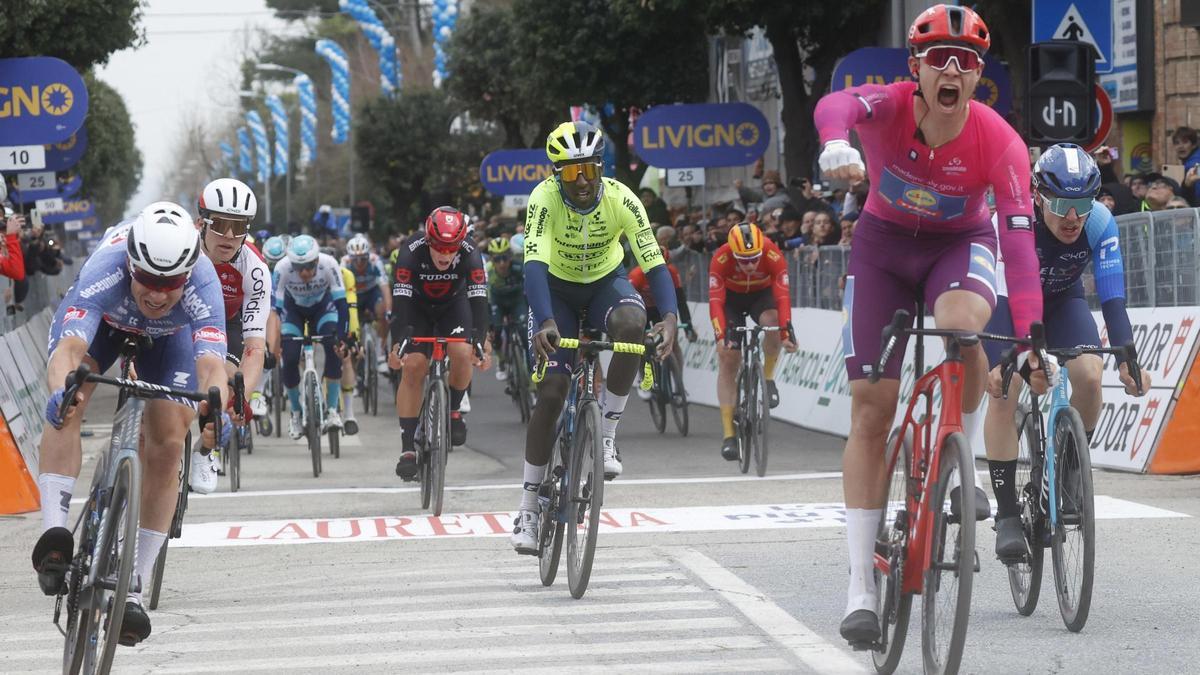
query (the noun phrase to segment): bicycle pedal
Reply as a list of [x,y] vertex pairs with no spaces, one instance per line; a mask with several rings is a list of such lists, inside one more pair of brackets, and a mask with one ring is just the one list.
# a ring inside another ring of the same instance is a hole
[[875,641],[852,641],[848,643],[853,651],[872,651],[881,652],[883,651],[881,642]]

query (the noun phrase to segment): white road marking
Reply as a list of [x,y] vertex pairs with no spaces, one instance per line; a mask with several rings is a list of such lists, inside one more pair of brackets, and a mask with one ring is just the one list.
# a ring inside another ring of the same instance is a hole
[[866,669],[847,653],[826,642],[810,629],[789,614],[752,586],[710,558],[693,549],[668,553],[723,597],[761,630],[787,648],[803,662],[818,672],[827,673],[865,673]]
[[[754,673],[777,671],[793,672],[796,666],[783,659],[753,659],[731,660],[653,662],[583,665],[570,665],[569,672],[573,675],[610,675],[615,672],[648,673],[678,673],[682,674],[743,672]],[[562,665],[544,668],[494,669],[471,671],[454,671],[460,675],[495,675],[501,673],[517,675],[561,675],[565,669]]]

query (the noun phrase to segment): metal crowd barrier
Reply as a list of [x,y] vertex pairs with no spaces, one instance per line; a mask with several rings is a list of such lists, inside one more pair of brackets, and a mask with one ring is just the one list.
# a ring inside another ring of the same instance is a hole
[[0,277],[0,305],[4,310],[0,317],[0,334],[6,333],[27,322],[45,308],[56,310],[62,297],[73,282],[80,261],[76,261],[69,265],[65,265],[60,273],[56,275],[35,274],[29,278],[29,289],[18,310],[14,304],[15,295],[14,282],[5,277]]

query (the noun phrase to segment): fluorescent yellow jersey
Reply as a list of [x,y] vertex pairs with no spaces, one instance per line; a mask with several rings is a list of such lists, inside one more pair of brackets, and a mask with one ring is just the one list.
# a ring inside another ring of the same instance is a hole
[[640,199],[625,185],[614,179],[601,178],[603,190],[598,206],[588,215],[580,215],[566,205],[555,177],[550,176],[537,186],[530,195],[525,228],[524,262],[538,261],[547,264],[552,275],[563,280],[579,283],[589,283],[604,277],[622,264],[624,253],[620,240],[621,232],[625,233],[640,267],[646,271],[663,264],[661,253]]
[[359,324],[357,308],[357,298],[355,278],[353,272],[345,268],[340,268],[343,278],[346,290],[346,300],[349,306],[349,335],[353,336],[357,338],[359,335]]

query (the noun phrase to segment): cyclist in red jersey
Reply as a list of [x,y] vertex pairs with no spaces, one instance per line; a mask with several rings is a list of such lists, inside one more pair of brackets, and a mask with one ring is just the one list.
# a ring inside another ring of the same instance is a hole
[[[697,338],[692,322],[689,308],[678,269],[671,263],[668,249],[664,246],[660,246],[660,250],[672,279],[676,294],[680,319],[680,328],[684,330],[688,340],[694,342]],[[661,314],[657,308],[649,282],[641,268],[635,265],[629,272],[629,281],[645,301],[648,326],[652,326],[662,321]],[[673,352],[678,363],[682,364],[682,354],[677,338],[673,347]]]
[[710,261],[709,282],[709,306],[719,360],[718,397],[723,429],[721,456],[728,461],[735,461],[738,457],[733,418],[736,399],[735,380],[741,357],[739,347],[742,333],[730,332],[730,328],[743,325],[747,317],[753,318],[757,324],[770,327],[781,326],[786,330],[766,334],[763,340],[764,363],[763,370],[767,383],[771,409],[780,403],[774,379],[774,372],[781,346],[791,353],[798,349],[790,322],[791,306],[787,262],[775,243],[764,237],[759,227],[753,223],[743,222],[730,229],[727,242],[715,251]]
[[[864,176],[863,158],[848,144],[849,131],[854,128],[867,153],[871,191],[855,229],[844,299],[846,322],[843,341],[852,397],[851,426],[844,457],[844,484],[851,577],[841,635],[852,643],[875,643],[880,635],[873,556],[875,538],[886,498],[882,453],[898,399],[901,358],[891,359],[877,385],[866,381],[879,354],[882,329],[898,308],[913,310],[921,292],[939,328],[982,330],[995,304],[996,232],[992,229],[986,195],[989,187],[994,190],[999,228],[998,245],[1007,265],[1007,284],[1014,301],[1014,327],[1019,335],[1027,335],[1030,323],[1041,318],[1038,265],[1034,244],[1028,149],[1018,135],[997,113],[973,99],[991,37],[982,19],[969,8],[938,4],[922,13],[910,27],[908,65],[917,82],[860,86],[829,94],[820,100],[813,116],[824,146],[818,162],[828,177],[860,181]],[[982,348],[963,349],[966,372],[963,397],[964,427],[976,426],[987,370]],[[990,506],[977,483],[977,518],[989,516]],[[1040,373],[1034,380],[1035,390],[1047,385]],[[958,501],[958,487],[951,491],[951,510]]]

